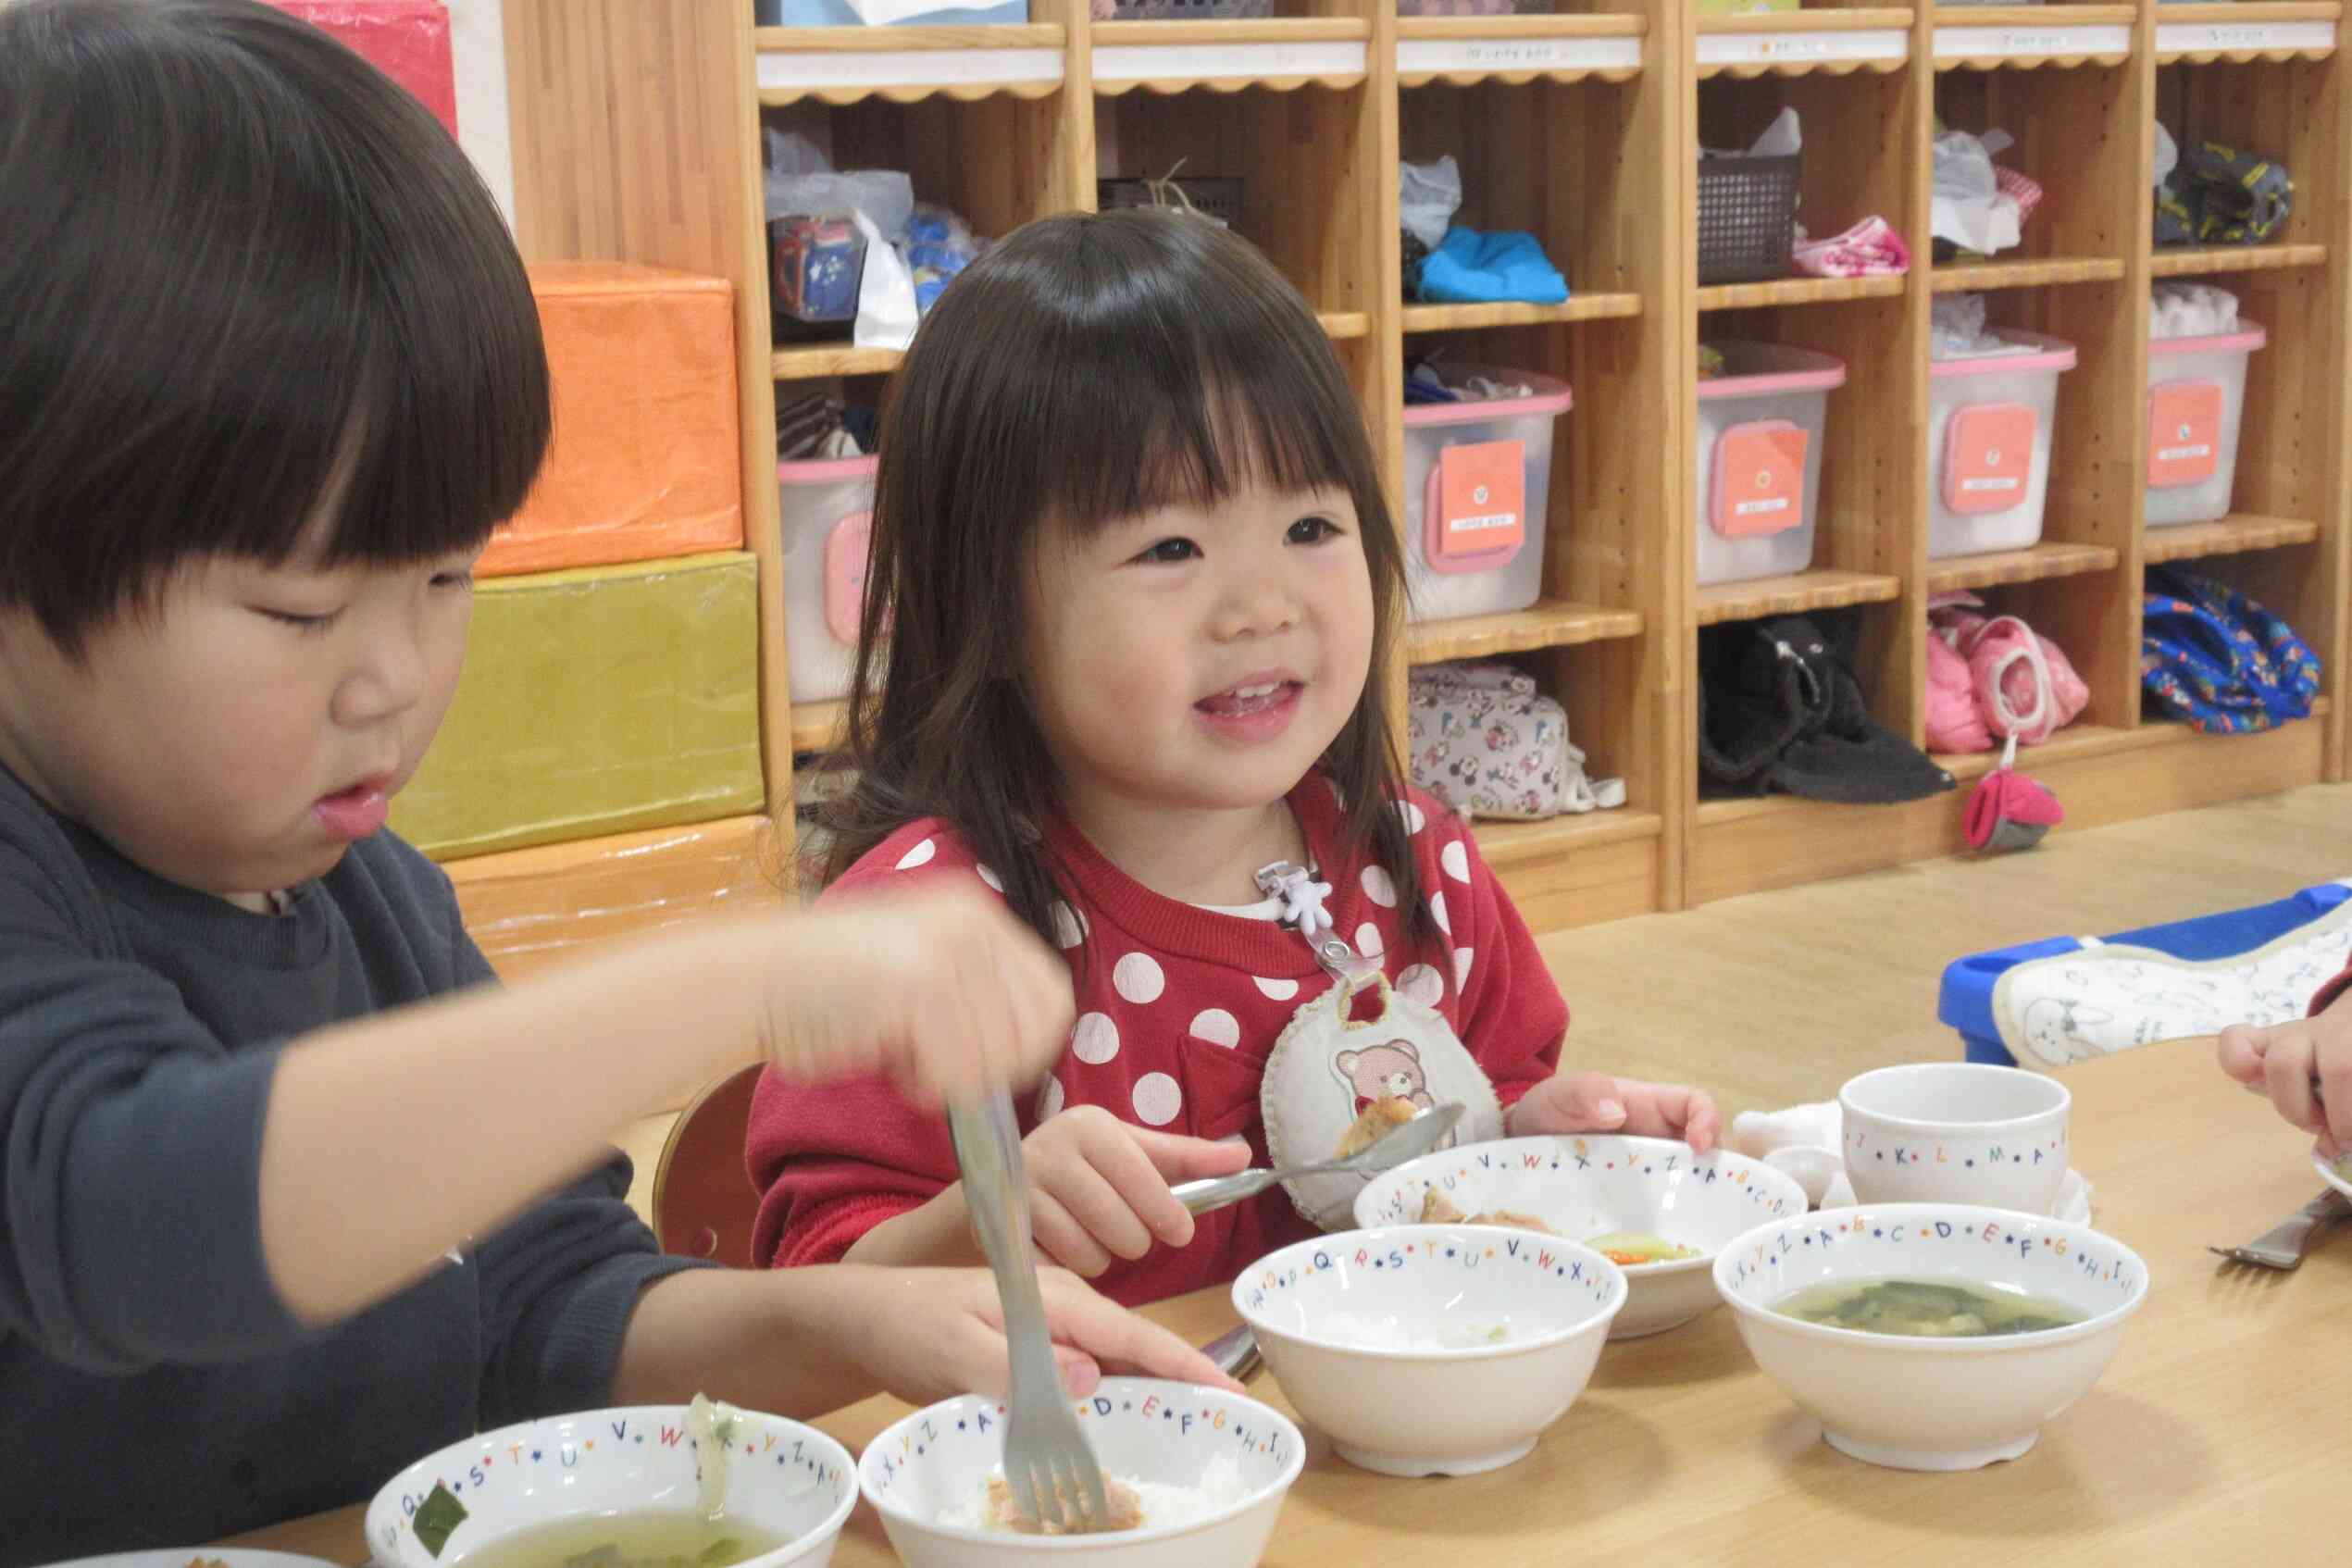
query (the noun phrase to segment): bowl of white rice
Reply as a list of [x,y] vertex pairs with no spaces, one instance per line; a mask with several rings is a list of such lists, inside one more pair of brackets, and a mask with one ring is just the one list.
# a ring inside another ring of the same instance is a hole
[[1172,1380],[1113,1376],[1073,1406],[1113,1492],[1124,1529],[1048,1537],[1022,1531],[1007,1514],[1002,1470],[1005,1410],[1002,1401],[968,1394],[917,1411],[882,1432],[864,1452],[859,1464],[861,1490],[880,1515],[892,1546],[906,1568],[1003,1568],[1074,1557],[1095,1568],[1254,1568],[1265,1548],[1288,1491],[1302,1469],[1306,1444],[1297,1425],[1252,1398]]

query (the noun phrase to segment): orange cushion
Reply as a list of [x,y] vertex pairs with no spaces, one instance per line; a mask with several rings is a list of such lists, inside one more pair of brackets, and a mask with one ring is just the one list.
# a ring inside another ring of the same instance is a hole
[[616,564],[740,549],[743,540],[732,285],[726,280],[617,263],[558,261],[530,268],[551,372],[554,417],[552,447],[537,484],[516,516],[498,529],[478,568],[482,575],[504,575]]

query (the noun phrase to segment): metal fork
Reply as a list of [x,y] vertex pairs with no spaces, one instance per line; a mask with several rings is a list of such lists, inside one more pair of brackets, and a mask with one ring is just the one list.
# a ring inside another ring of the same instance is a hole
[[2297,1269],[2317,1233],[2328,1225],[2352,1215],[2352,1201],[2333,1189],[2326,1191],[2264,1235],[2243,1246],[2225,1248],[2209,1247],[2209,1251],[2239,1263],[2282,1271]]
[[1061,1388],[1032,1253],[1029,1213],[1021,1146],[1009,1095],[1001,1090],[979,1102],[950,1106],[950,1127],[974,1225],[996,1279],[1003,1309],[1011,1374],[1004,1439],[1004,1473],[1015,1503],[1042,1526],[1065,1533],[1109,1526],[1109,1500],[1101,1467]]

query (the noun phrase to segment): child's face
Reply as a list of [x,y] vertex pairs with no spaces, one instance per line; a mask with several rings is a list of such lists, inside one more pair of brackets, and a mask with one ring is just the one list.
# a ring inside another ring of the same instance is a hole
[[1219,810],[1263,806],[1282,799],[1314,765],[1348,721],[1366,687],[1373,631],[1373,593],[1354,507],[1344,491],[1288,493],[1247,486],[1206,510],[1175,505],[1110,525],[1090,539],[1052,522],[1041,529],[1027,586],[1028,676],[1045,740],[1079,819],[1109,805]]
[[419,565],[315,569],[218,557],[196,558],[168,579],[149,609],[128,608],[86,637],[82,663],[69,662],[22,612],[0,613],[0,753],[47,802],[154,874],[247,904],[333,867],[350,843],[382,826],[388,800],[413,774],[444,715],[460,670],[470,616],[470,554]]

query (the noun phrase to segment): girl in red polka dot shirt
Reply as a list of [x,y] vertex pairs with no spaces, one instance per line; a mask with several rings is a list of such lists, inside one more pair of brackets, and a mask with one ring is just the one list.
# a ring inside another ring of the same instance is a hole
[[[1404,563],[1352,391],[1315,316],[1263,256],[1219,226],[1185,213],[1133,211],[1045,218],[1003,240],[960,277],[927,318],[901,369],[882,429],[859,668],[848,704],[855,787],[832,809],[829,902],[914,878],[977,878],[1065,953],[1079,1015],[1063,1060],[1026,1098],[1023,1115],[1035,1235],[1043,1251],[1131,1305],[1213,1284],[1311,1228],[1281,1190],[1193,1219],[1169,1188],[1267,1158],[1260,1093],[1269,1054],[1299,1009],[1337,983],[1299,927],[1301,917],[1442,1018],[1494,1088],[1508,1134],[1616,1130],[1713,1143],[1717,1112],[1704,1093],[1587,1073],[1555,1076],[1568,1011],[1528,932],[1460,820],[1400,778],[1388,716],[1370,685],[1397,636]],[[812,1090],[764,1081],[753,1113],[747,1158],[764,1198],[753,1249],[767,1263],[942,1263],[977,1257],[945,1123],[877,1077]],[[1355,1102],[1425,1094],[1412,1051],[1349,1052]],[[1269,898],[1276,865],[1309,898]]]

